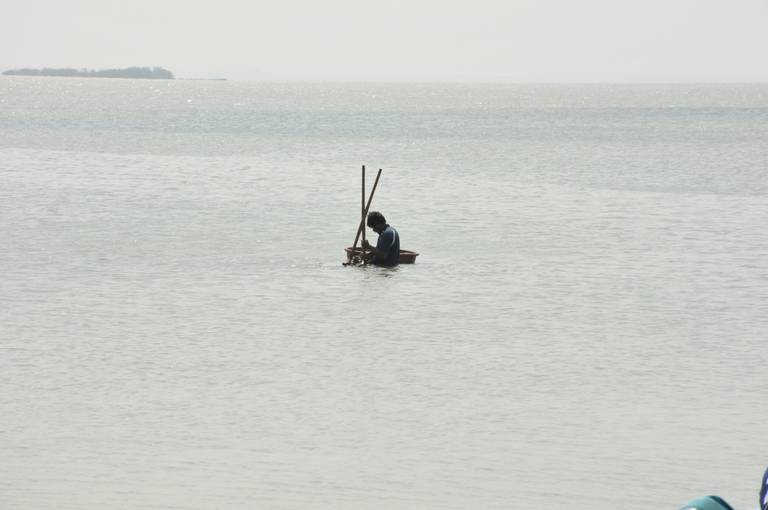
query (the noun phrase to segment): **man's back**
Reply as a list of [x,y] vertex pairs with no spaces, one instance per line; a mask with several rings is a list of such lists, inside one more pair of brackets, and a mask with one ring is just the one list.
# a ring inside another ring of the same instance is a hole
[[394,228],[387,224],[384,229],[379,235],[376,247],[378,254],[374,256],[371,262],[376,265],[383,266],[394,266],[398,265],[399,261],[400,245],[399,234]]

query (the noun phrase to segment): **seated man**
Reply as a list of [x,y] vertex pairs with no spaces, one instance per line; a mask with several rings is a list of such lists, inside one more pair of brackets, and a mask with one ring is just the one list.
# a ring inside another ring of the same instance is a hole
[[380,212],[375,211],[368,213],[367,220],[367,225],[379,235],[376,247],[373,247],[367,240],[363,242],[363,247],[371,252],[370,263],[380,266],[397,266],[399,262],[400,244],[398,232],[392,227],[386,223],[384,216]]

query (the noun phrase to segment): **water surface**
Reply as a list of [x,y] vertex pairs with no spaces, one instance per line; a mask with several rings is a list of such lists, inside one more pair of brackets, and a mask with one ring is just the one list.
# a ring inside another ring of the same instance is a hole
[[[717,492],[738,508],[754,508],[764,464],[768,303],[768,89],[765,85],[589,86],[315,84],[105,80],[3,77],[0,81],[0,339],[0,506],[11,508],[298,508],[676,508],[695,496]],[[343,247],[352,243],[360,202],[360,164],[385,169],[373,203],[400,232],[403,248],[421,252],[417,264],[391,269],[342,267]]]

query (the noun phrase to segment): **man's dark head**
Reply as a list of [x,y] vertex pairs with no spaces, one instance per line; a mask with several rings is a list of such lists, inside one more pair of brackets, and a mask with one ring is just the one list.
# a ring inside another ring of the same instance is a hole
[[373,211],[368,214],[367,219],[367,225],[375,231],[378,232],[381,230],[383,230],[386,225],[386,219],[379,211]]

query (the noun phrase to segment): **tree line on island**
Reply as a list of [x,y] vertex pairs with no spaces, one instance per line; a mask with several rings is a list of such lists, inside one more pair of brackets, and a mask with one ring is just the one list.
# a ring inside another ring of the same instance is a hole
[[174,79],[173,72],[161,67],[127,67],[129,68],[96,70],[67,68],[20,69],[8,70],[2,73],[3,75],[24,76],[48,76],[71,77],[89,77],[112,78],[156,79]]

